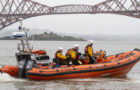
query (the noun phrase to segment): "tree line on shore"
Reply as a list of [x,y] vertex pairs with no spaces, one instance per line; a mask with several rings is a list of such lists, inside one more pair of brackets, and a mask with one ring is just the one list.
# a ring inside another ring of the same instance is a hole
[[[44,40],[49,41],[83,41],[85,40],[81,38],[77,38],[72,36],[62,36],[57,34],[53,32],[45,32],[41,34],[35,34],[28,37],[29,40],[42,40],[46,41]],[[6,36],[1,38],[0,39],[1,40],[13,40],[15,39],[10,36]]]

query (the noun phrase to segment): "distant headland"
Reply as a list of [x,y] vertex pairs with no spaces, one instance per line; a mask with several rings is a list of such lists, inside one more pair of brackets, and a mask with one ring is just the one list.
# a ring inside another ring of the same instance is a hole
[[[82,38],[79,38],[71,36],[67,36],[69,35],[65,36],[59,35],[53,32],[45,32],[41,34],[35,34],[28,37],[29,40],[34,40],[47,41],[86,41]],[[16,40],[10,36],[3,36],[5,37],[1,37],[0,40]]]

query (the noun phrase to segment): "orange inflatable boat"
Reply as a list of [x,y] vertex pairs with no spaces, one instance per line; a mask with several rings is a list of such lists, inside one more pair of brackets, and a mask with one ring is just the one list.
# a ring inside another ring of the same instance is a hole
[[140,50],[134,50],[132,51],[123,53],[114,55],[112,56],[107,56],[105,60],[104,58],[104,63],[100,63],[87,65],[82,65],[67,67],[51,69],[40,69],[34,68],[31,70],[27,72],[27,76],[31,79],[36,80],[47,80],[58,79],[62,79],[79,78],[87,78],[100,77],[117,76],[118,77],[122,76],[126,76],[126,75],[132,68],[140,59]]
[[[27,77],[34,80],[46,80],[59,79],[63,79],[80,78],[86,78],[103,77],[119,77],[126,76],[127,74],[132,68],[136,63],[140,61],[140,51],[139,49],[135,49],[135,50],[123,53],[117,54],[110,56],[106,56],[106,58],[101,62],[99,62],[95,64],[82,65],[65,67],[51,69],[47,68],[34,68],[31,70],[26,72]],[[14,76],[18,76],[18,68],[15,66],[3,66],[0,70],[2,72],[8,73],[9,75]]]

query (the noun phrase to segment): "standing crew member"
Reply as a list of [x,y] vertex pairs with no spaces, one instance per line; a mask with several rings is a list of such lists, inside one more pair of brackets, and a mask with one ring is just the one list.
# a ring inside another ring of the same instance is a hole
[[95,61],[95,59],[93,55],[94,55],[93,48],[92,49],[93,41],[94,40],[90,40],[89,39],[88,44],[85,48],[85,54],[89,57],[90,61],[89,64],[93,64]]
[[62,65],[66,65],[66,61],[67,57],[66,57],[62,54],[63,50],[63,48],[61,47],[59,47],[55,54],[55,60],[56,58],[55,62],[57,67],[61,66]]

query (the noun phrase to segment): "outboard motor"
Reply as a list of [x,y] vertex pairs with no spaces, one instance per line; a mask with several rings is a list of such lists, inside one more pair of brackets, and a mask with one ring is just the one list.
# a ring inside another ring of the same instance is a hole
[[34,67],[35,67],[36,63],[35,60],[28,60],[27,64],[26,65],[26,69],[25,67],[26,71],[26,72],[30,70]]
[[20,78],[26,78],[25,72],[26,74],[26,69],[27,63],[31,60],[31,56],[27,53],[22,53],[24,54],[16,54],[18,65],[18,74]]
[[34,68],[36,64],[35,60],[28,60],[25,68],[25,71],[24,76],[25,74],[27,79],[28,78],[26,74],[27,71],[32,70],[33,66]]
[[25,74],[26,70],[25,69],[27,61],[26,59],[21,59],[21,60],[18,65],[18,74],[19,78],[26,78]]

